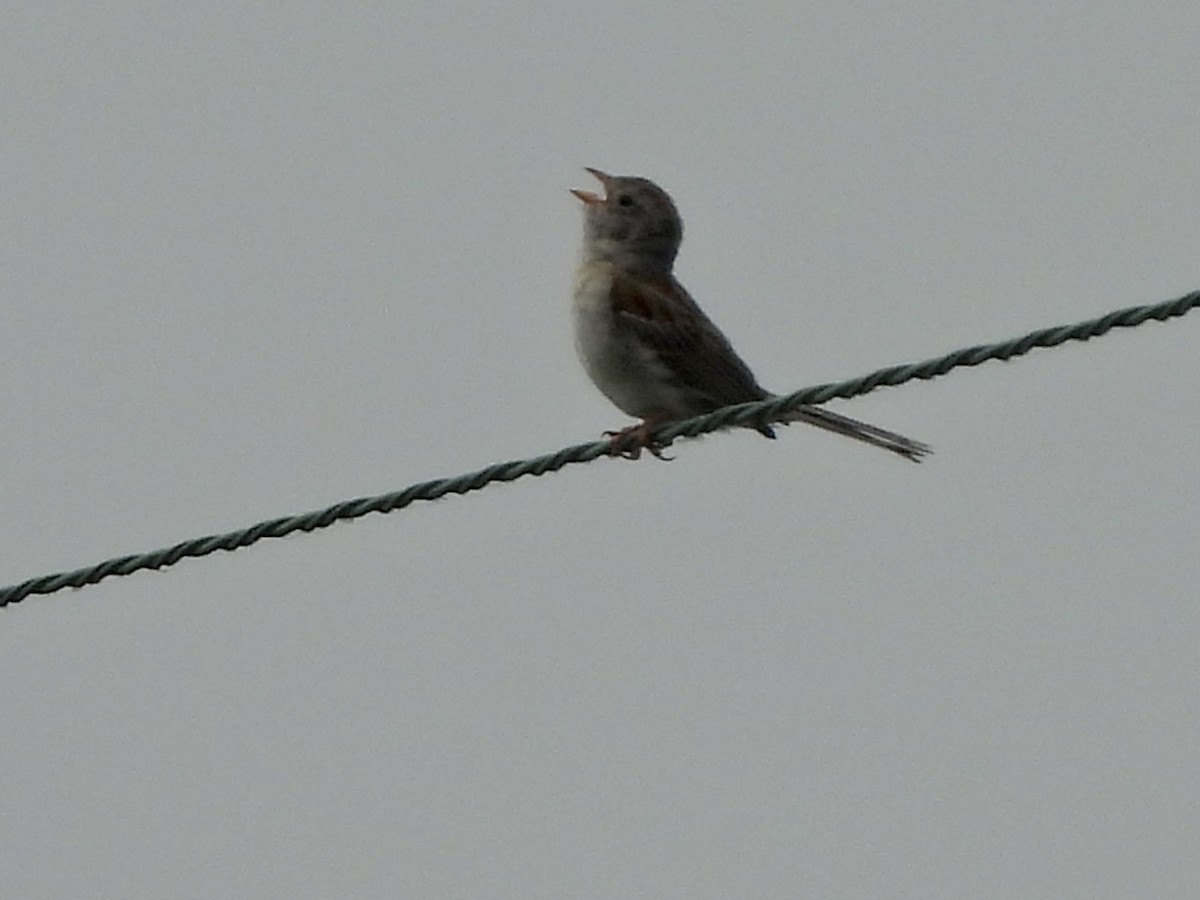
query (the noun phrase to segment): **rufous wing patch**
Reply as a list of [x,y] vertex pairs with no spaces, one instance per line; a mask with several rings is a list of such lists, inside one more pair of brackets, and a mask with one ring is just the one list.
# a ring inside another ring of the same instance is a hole
[[659,281],[618,274],[613,279],[611,290],[611,299],[614,311],[632,316],[647,323],[662,326],[685,326],[687,321],[687,307],[672,297],[673,285],[669,280]]

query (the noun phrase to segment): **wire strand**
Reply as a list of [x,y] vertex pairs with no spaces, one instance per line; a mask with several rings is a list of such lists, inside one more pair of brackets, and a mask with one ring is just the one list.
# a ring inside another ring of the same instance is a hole
[[[610,454],[612,442],[605,440],[574,445],[546,455],[498,463],[471,473],[419,483],[391,493],[348,500],[327,508],[267,521],[228,533],[205,536],[149,552],[115,558],[82,569],[42,576],[0,589],[0,607],[15,603],[33,594],[50,594],[66,588],[80,588],[110,577],[166,568],[185,558],[206,556],[219,550],[233,551],[267,538],[280,538],[299,531],[309,532],[375,512],[386,513],[402,509],[419,500],[435,500],[449,494],[465,494],[499,482],[510,482],[529,475],[538,476]],[[922,362],[889,367],[858,378],[804,388],[786,396],[723,408],[709,414],[660,426],[652,431],[651,440],[665,445],[680,437],[694,437],[725,428],[774,422],[802,406],[861,395],[882,387],[935,378],[957,368],[975,366],[990,360],[1011,360],[1038,348],[1049,348],[1071,341],[1084,341],[1104,335],[1115,328],[1136,327],[1152,319],[1162,321],[1184,315],[1200,305],[1200,290],[1174,300],[1154,305],[1131,307],[1076,324],[1042,329],[1005,342],[973,346]]]

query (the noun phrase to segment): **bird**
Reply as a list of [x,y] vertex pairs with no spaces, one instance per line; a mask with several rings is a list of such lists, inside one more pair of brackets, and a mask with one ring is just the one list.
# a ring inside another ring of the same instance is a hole
[[[621,411],[642,421],[637,424],[608,433],[611,454],[637,458],[643,448],[662,459],[664,446],[652,440],[652,431],[663,422],[700,416],[726,406],[777,397],[761,386],[729,341],[674,276],[674,263],[682,242],[683,221],[670,195],[651,180],[636,176],[614,176],[591,167],[584,169],[599,181],[604,193],[570,188],[583,205],[584,219],[582,250],[574,281],[572,313],[576,351],[584,369],[597,388]],[[787,413],[786,422],[804,422],[895,453],[917,463],[932,450],[928,445],[811,404]],[[776,436],[769,423],[750,425],[769,439]]]

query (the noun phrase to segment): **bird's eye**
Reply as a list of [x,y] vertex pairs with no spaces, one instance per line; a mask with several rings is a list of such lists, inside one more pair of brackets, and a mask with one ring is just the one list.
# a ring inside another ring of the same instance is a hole
[[630,207],[634,205],[633,198],[627,194],[622,194],[618,196],[617,201],[618,205],[622,207]]

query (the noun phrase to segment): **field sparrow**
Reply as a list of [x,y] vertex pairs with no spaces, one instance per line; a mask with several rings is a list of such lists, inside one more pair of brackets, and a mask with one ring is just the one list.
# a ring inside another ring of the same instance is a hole
[[[604,188],[604,195],[573,188],[572,193],[583,202],[585,215],[583,251],[574,286],[573,313],[577,353],[591,380],[619,409],[643,422],[616,432],[606,432],[623,455],[636,457],[643,446],[659,457],[663,448],[650,442],[650,430],[666,421],[693,417],[730,405],[774,397],[761,386],[728,341],[675,278],[671,270],[682,240],[682,219],[668,194],[648,179],[629,176],[613,176],[588,167]],[[928,445],[812,405],[790,412],[788,421],[802,421],[894,452],[915,462],[930,451]],[[763,424],[756,429],[769,438],[775,435],[770,426]]]

